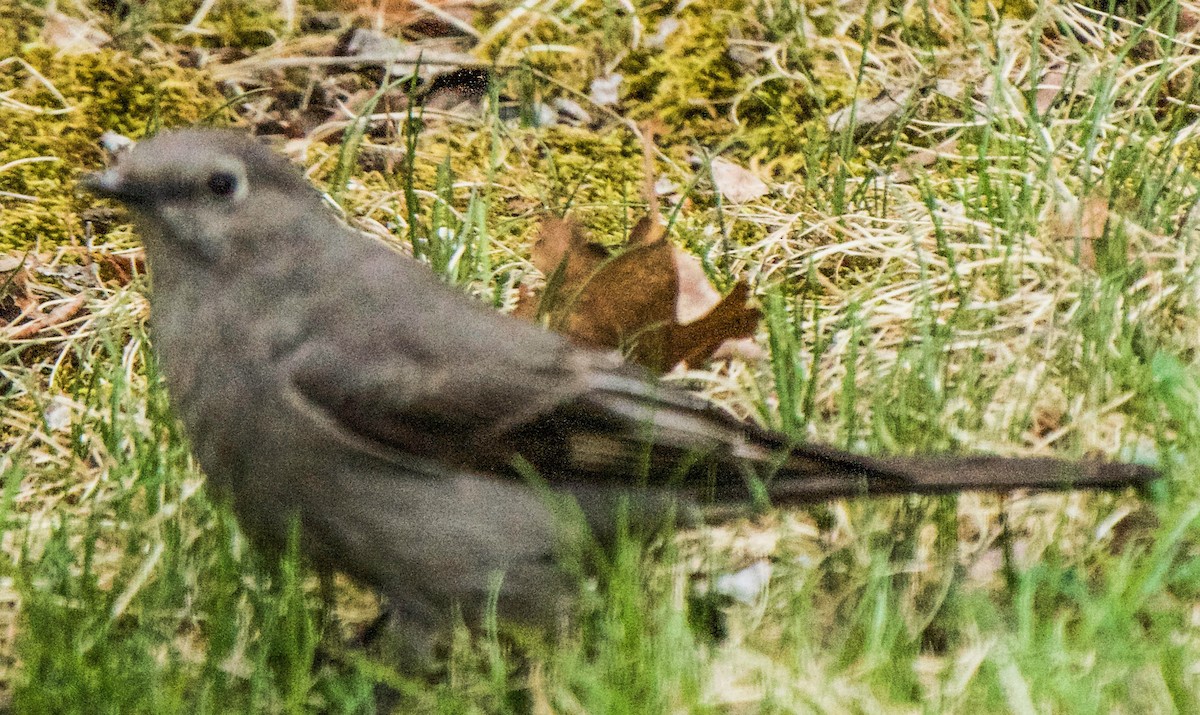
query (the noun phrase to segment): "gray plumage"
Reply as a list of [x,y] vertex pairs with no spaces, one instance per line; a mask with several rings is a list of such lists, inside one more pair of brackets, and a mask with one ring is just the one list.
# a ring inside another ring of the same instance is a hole
[[425,266],[342,224],[293,165],[246,136],[214,129],[166,132],[138,144],[112,169],[84,180],[92,191],[118,199],[132,209],[151,271],[152,333],[173,402],[212,487],[231,501],[241,525],[257,542],[278,549],[294,515],[300,519],[303,549],[321,569],[342,571],[384,593],[413,638],[426,638],[441,629],[457,603],[472,620],[484,605],[493,573],[503,572],[500,612],[508,617],[546,622],[567,590],[553,558],[558,545],[572,538],[557,505],[513,468],[518,454],[556,493],[574,497],[599,537],[608,534],[619,495],[628,495],[633,513],[653,520],[675,502],[734,504],[749,499],[748,475],[758,474],[773,502],[798,503],[845,496],[1021,488],[1117,488],[1154,479],[1153,470],[1132,465],[989,457],[873,459],[819,446],[802,446],[713,409],[703,402],[605,354],[575,347],[562,337],[493,311],[439,282]]

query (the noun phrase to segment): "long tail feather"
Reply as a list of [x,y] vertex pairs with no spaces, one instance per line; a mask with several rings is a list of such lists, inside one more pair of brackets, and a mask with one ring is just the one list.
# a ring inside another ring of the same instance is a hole
[[906,494],[939,494],[963,491],[1008,491],[1018,489],[1053,490],[1090,489],[1115,490],[1133,487],[1142,488],[1158,478],[1158,472],[1151,468],[1134,464],[1091,461],[1071,462],[1048,458],[1011,458],[992,456],[870,458],[816,446],[807,446],[797,450],[768,483],[767,490],[773,501],[781,503],[803,503],[841,497]]
[[600,478],[626,480],[645,466],[651,482],[681,476],[677,465],[687,456],[703,455],[688,472],[695,479],[690,490],[720,503],[736,503],[750,496],[748,476],[762,478],[771,501],[782,504],[814,502],[833,498],[906,494],[938,494],[971,490],[980,491],[1101,489],[1108,490],[1145,486],[1159,477],[1157,470],[1140,465],[1093,461],[1073,462],[1049,458],[1013,458],[993,456],[915,457],[868,457],[817,444],[790,445],[785,436],[732,418],[689,394],[646,381],[642,374],[622,369],[592,372],[587,397],[571,406],[597,421],[594,432],[572,430],[562,441],[568,445],[565,471],[582,471]]

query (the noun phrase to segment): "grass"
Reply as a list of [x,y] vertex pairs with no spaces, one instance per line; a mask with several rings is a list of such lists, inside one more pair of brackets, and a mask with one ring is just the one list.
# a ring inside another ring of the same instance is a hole
[[[651,548],[631,539],[618,546],[595,582],[581,583],[582,617],[559,635],[513,634],[491,621],[458,631],[443,679],[404,679],[379,654],[346,645],[376,609],[371,596],[338,582],[336,620],[327,615],[316,581],[294,552],[279,565],[260,562],[224,507],[209,502],[155,368],[142,278],[90,281],[63,249],[31,284],[52,306],[85,289],[85,311],[35,335],[0,343],[3,407],[0,516],[7,559],[0,560],[0,651],[13,712],[367,712],[379,681],[398,690],[401,712],[649,713],[1200,712],[1200,390],[1197,270],[1196,8],[1173,0],[1132,12],[1060,3],[1018,7],[947,3],[814,5],[777,1],[660,6],[539,4],[532,12],[500,8],[505,28],[485,51],[512,72],[524,117],[538,116],[532,101],[585,90],[596,66],[612,66],[629,76],[622,116],[659,112],[669,123],[658,170],[686,193],[671,209],[670,237],[699,255],[718,286],[748,275],[766,312],[760,339],[770,358],[672,375],[733,411],[799,436],[873,453],[986,452],[1132,459],[1161,465],[1168,477],[1153,494],[981,495],[837,502],[802,510],[771,511],[682,533]],[[533,127],[499,116],[501,78],[481,119],[408,114],[390,140],[407,151],[392,170],[366,169],[357,157],[384,139],[351,122],[343,145],[310,144],[304,158],[353,220],[427,260],[442,276],[502,308],[529,267],[525,251],[540,209],[570,205],[597,235],[613,237],[634,212],[641,153],[628,131]],[[687,158],[717,150],[768,177],[773,193],[742,205],[712,194],[706,159],[693,171]],[[765,559],[770,584],[745,604],[688,596],[720,575]],[[621,51],[671,17],[684,24],[660,51]],[[119,222],[94,239],[96,255],[129,240]],[[884,88],[899,106],[886,120],[870,117]],[[1038,101],[1038,82],[1065,87],[1053,105]],[[846,109],[847,127],[832,128],[827,115]],[[703,82],[688,78],[695,67],[719,69]],[[731,61],[748,47],[767,59]],[[696,23],[721,18],[718,35]]]

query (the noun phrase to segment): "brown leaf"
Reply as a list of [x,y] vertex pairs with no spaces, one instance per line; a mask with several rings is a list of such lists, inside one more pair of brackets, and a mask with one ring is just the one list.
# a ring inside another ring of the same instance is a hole
[[537,320],[538,309],[539,305],[538,297],[535,293],[532,288],[525,284],[521,284],[517,286],[517,298],[514,309],[511,314],[516,317],[533,322]]
[[673,324],[677,282],[670,244],[663,240],[631,247],[605,263],[575,292],[568,283],[560,292],[565,301],[557,320],[552,317],[551,327],[593,347],[621,347],[632,360],[653,368],[666,369],[675,363],[665,362],[670,352],[668,341]]
[[760,318],[757,309],[746,307],[750,287],[740,282],[726,299],[721,299],[696,264],[699,275],[689,269],[686,278],[689,295],[700,295],[697,281],[707,286],[715,300],[698,311],[695,305],[688,306],[693,321],[682,325],[679,316],[681,288],[680,251],[666,239],[660,221],[649,215],[637,223],[623,251],[611,258],[602,246],[588,241],[579,225],[570,219],[546,219],[532,251],[532,263],[547,275],[547,287],[536,300],[528,287],[521,287],[515,314],[530,320],[545,317],[549,327],[593,348],[622,348],[631,360],[664,371],[683,361],[693,366],[707,360],[727,340],[753,336]]
[[692,322],[702,317],[721,301],[721,295],[709,281],[700,261],[696,256],[675,246],[673,255],[679,283],[679,290],[676,307],[676,320],[680,323]]
[[650,214],[639,220],[630,231],[627,245],[632,246],[652,243],[665,239],[665,228],[657,214]]
[[757,341],[754,337],[745,337],[743,338],[725,340],[710,357],[710,361],[728,361],[736,359],[752,363],[768,360],[769,354]]
[[[683,325],[699,320],[722,302],[722,296],[709,281],[700,261],[696,256],[678,247],[674,247],[674,256],[679,285],[676,307],[676,321]],[[708,358],[715,360],[731,359],[737,357],[750,361],[762,360],[766,354],[754,340],[755,328],[751,327],[744,335],[727,338]],[[758,320],[758,314],[755,310],[755,327]],[[698,364],[689,360],[690,365]]]
[[543,221],[538,238],[531,250],[531,260],[534,266],[556,284],[562,286],[581,286],[611,256],[604,246],[589,241],[580,224],[571,218],[548,218]]
[[36,254],[15,253],[0,255],[0,324],[8,326],[15,325],[29,315],[36,311],[39,302],[29,285],[32,272],[40,261]]
[[707,315],[691,323],[673,326],[669,342],[671,349],[664,364],[670,366],[682,362],[690,366],[698,365],[706,361],[727,341],[750,337],[755,334],[760,318],[758,309],[747,305],[751,290],[746,282],[740,280],[733,288]]
[[620,348],[632,360],[652,368],[665,371],[682,361],[694,366],[708,359],[728,341],[753,337],[760,319],[759,310],[747,306],[750,286],[740,281],[724,300],[710,284],[698,260],[667,241],[655,187],[653,138],[662,130],[656,122],[641,124],[645,180],[642,192],[649,209],[631,230],[623,249],[614,256],[601,244],[590,242],[579,223],[569,218],[545,218],[531,252],[531,263],[547,277],[545,290],[538,297],[526,286],[519,287],[515,316],[542,322],[580,343],[599,348]]
[[581,227],[574,219],[567,218],[547,217],[541,224],[538,237],[531,249],[531,261],[536,268],[548,276],[567,256],[569,251],[576,250],[588,241]]

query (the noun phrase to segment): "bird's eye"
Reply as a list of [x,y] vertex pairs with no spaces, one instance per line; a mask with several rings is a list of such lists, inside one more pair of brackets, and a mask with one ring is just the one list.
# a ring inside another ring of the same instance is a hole
[[221,198],[228,198],[233,196],[238,192],[239,186],[239,177],[232,173],[224,171],[216,171],[209,176],[207,180],[207,187],[212,194]]

